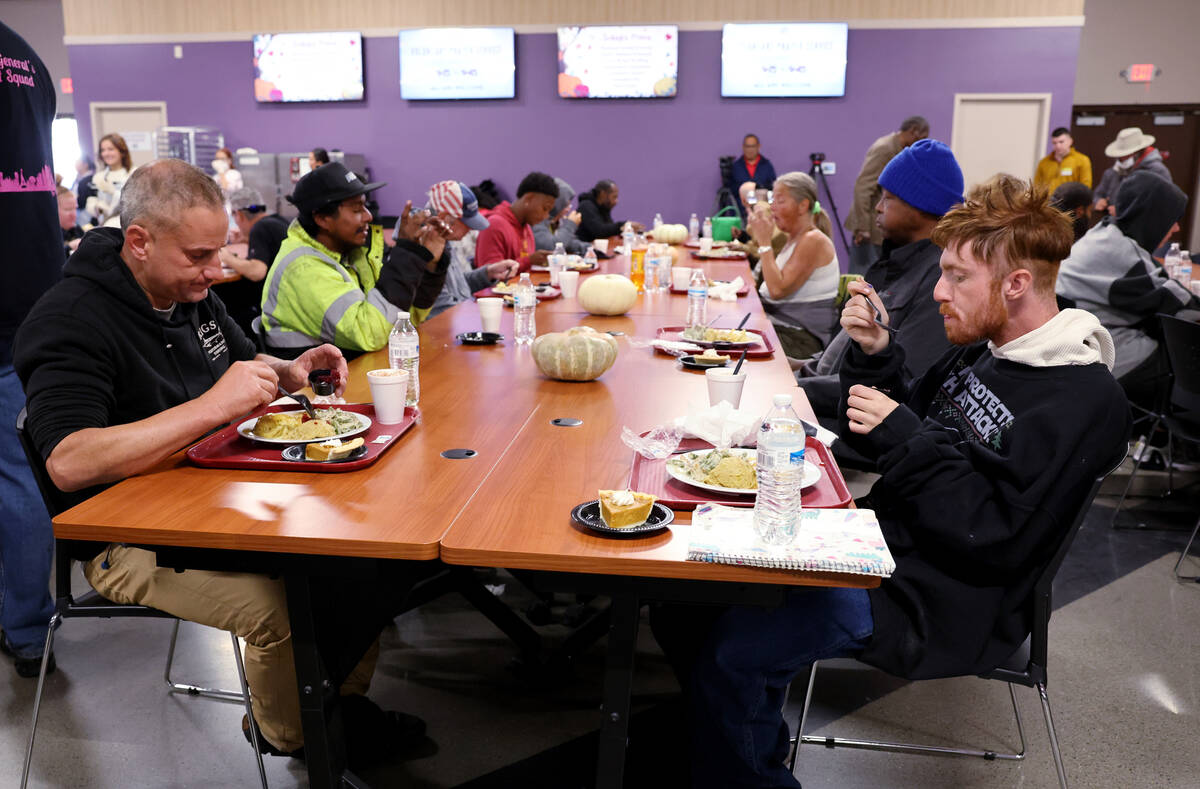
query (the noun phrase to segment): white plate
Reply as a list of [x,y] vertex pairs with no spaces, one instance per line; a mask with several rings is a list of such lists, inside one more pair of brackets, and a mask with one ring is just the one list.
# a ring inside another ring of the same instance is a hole
[[[727,494],[756,495],[757,489],[737,489],[711,485],[695,480],[674,467],[668,462],[665,469],[671,477],[681,482],[706,490]],[[819,481],[822,475],[821,468],[805,459],[801,484],[802,488],[807,488]],[[733,448],[733,452],[744,456],[753,463],[756,459],[756,450],[749,448]],[[710,449],[704,449],[673,456],[671,459],[681,459],[693,455],[715,451]]]
[[[237,432],[245,438],[264,444],[286,445],[303,444],[324,441],[333,438],[343,439],[363,433],[369,429],[372,423],[371,419],[363,413],[345,411],[345,413],[352,414],[360,420],[360,428],[323,438],[305,439],[285,439],[263,438],[255,435],[251,432],[257,422],[257,418],[248,419],[237,426]],[[287,413],[304,414],[303,410],[280,412],[278,413]]]
[[681,330],[679,337],[681,342],[692,343],[704,347],[712,347],[717,343],[730,348],[747,348],[760,343],[765,345],[760,335],[753,331],[749,332],[751,336],[751,340],[741,341],[729,341],[721,340],[717,341],[693,340],[685,338]]

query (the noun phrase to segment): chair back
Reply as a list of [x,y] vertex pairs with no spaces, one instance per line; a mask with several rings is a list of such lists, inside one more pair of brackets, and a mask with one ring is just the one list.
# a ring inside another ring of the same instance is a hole
[[1104,481],[1125,460],[1124,455],[1094,480],[1080,504],[1074,519],[1064,535],[1057,549],[1036,580],[1033,593],[1033,618],[1030,641],[1030,662],[1032,672],[1041,674],[1041,681],[1045,680],[1044,676],[1047,663],[1048,642],[1048,628],[1051,612],[1051,593],[1053,581],[1089,511]]
[[1173,381],[1170,396],[1170,403],[1180,410],[1200,412],[1200,324],[1172,316],[1160,315],[1163,340],[1173,375]]
[[71,504],[65,494],[56,487],[49,476],[43,459],[34,445],[31,437],[26,430],[27,412],[23,407],[18,414],[16,424],[16,431],[21,445],[47,510],[52,518],[69,508]]

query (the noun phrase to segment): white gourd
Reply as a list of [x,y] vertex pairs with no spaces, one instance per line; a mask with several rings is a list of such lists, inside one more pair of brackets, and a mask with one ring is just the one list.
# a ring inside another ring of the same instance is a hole
[[537,337],[531,346],[532,356],[540,371],[550,378],[567,381],[590,381],[600,376],[611,367],[617,357],[618,347],[616,338],[587,326],[579,326],[560,332],[543,334]]
[[625,314],[637,301],[637,288],[630,279],[621,275],[609,274],[598,274],[589,277],[578,286],[577,301],[582,308],[593,315],[604,315],[608,316]]

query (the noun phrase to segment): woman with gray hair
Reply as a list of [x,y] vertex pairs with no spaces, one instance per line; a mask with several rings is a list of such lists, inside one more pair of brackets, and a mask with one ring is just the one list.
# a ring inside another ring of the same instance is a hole
[[[759,290],[764,308],[775,327],[785,354],[792,358],[806,358],[823,348],[832,336],[835,321],[834,302],[837,292],[840,269],[831,236],[831,222],[817,199],[817,187],[812,178],[803,172],[794,171],[783,174],[775,180],[770,208],[759,202],[747,222],[761,261],[763,280]],[[771,237],[775,226],[788,235],[782,250],[776,255],[771,245]]]

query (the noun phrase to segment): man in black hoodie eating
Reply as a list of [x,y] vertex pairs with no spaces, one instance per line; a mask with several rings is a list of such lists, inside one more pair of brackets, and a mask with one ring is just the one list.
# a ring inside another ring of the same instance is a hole
[[[619,197],[619,189],[616,183],[610,180],[601,180],[590,191],[580,195],[578,208],[581,217],[577,233],[578,238],[587,243],[599,239],[607,239],[621,234],[623,223],[612,219],[612,210],[617,204]],[[635,231],[640,232],[644,229],[641,223],[631,222]]]
[[876,321],[868,300],[883,310],[878,294],[866,282],[855,282],[840,322],[854,342],[842,366],[843,432],[863,455],[877,459],[878,480],[865,503],[874,509],[897,567],[875,590],[795,587],[777,609],[735,608],[702,618],[690,611],[673,622],[663,610],[654,629],[680,676],[691,710],[694,787],[799,787],[784,764],[789,733],[780,713],[789,681],[814,661],[851,655],[900,677],[915,679],[983,673],[999,665],[1016,652],[1030,631],[1028,598],[1039,573],[1059,545],[1093,480],[1122,457],[1129,431],[1129,408],[1110,371],[1113,357],[1111,338],[1094,317],[1078,309],[1058,310],[1053,287],[1059,262],[1069,251],[1073,233],[1068,219],[1016,178],[1002,177],[986,191],[945,214],[931,240],[944,250],[935,294],[953,349],[914,382],[904,372],[904,351]]
[[[292,362],[259,354],[208,287],[222,274],[219,257],[228,229],[221,191],[207,174],[179,160],[157,161],[136,171],[122,190],[121,229],[102,228],[87,234],[65,269],[65,277],[35,305],[16,336],[15,367],[26,391],[27,427],[55,486],[81,500],[118,481],[146,470],[189,443],[276,398],[278,384],[291,391],[304,387],[313,368],[331,368],[344,389],[348,369],[340,351],[328,344],[309,350]],[[246,640],[245,667],[255,717],[272,753],[292,753],[304,745],[283,582],[265,576],[158,568],[153,552],[115,544],[87,547],[84,574],[96,590],[113,601],[148,605],[179,617],[236,633]],[[362,595],[373,603],[339,613],[336,655],[325,655],[332,678],[345,692],[364,692],[373,667],[373,654],[354,670],[390,616],[390,589]],[[358,601],[361,592],[331,584],[325,599],[332,605],[346,596]]]

